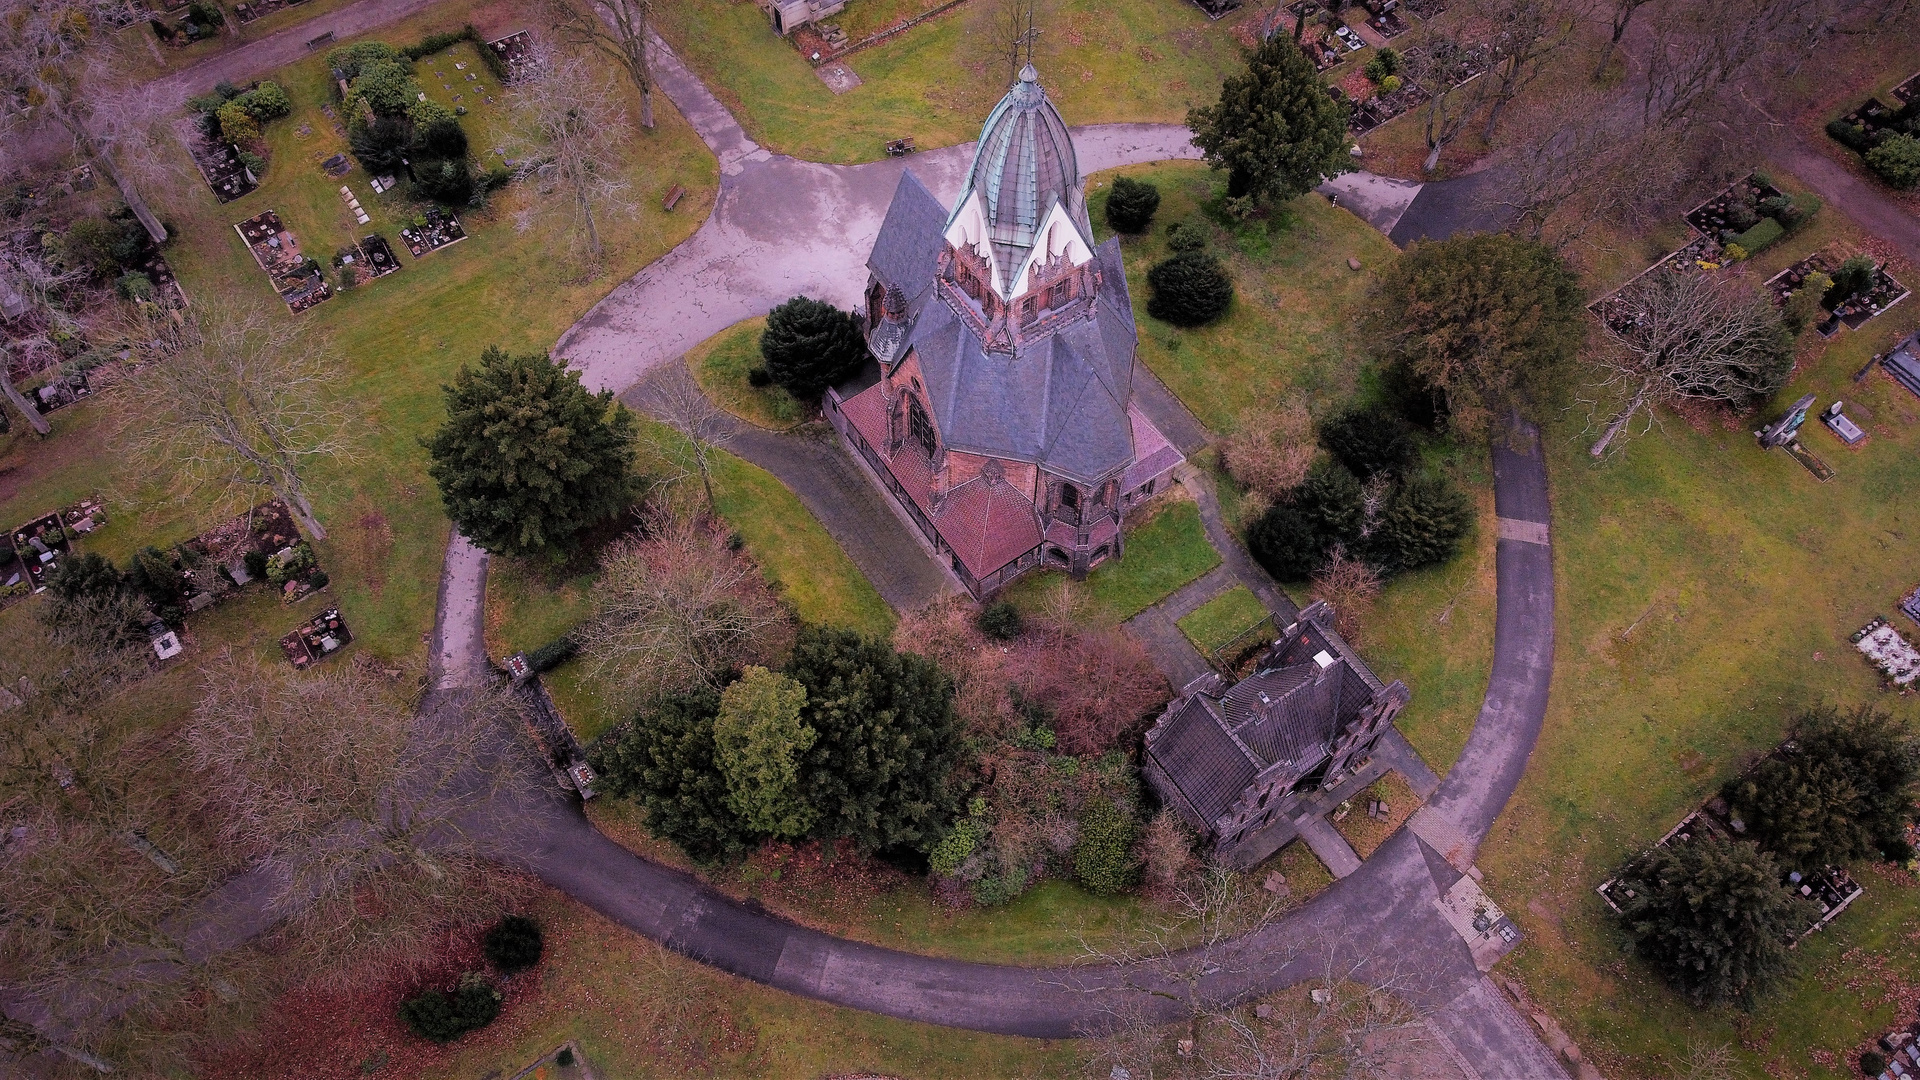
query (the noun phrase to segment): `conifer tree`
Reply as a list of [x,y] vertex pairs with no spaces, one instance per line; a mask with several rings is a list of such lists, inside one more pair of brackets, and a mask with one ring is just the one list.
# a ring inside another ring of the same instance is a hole
[[1216,105],[1193,109],[1187,118],[1197,145],[1212,168],[1228,170],[1228,195],[1286,201],[1312,190],[1327,176],[1345,170],[1348,161],[1347,106],[1333,99],[1306,54],[1290,39],[1275,34],[1250,55],[1246,72],[1227,78]]

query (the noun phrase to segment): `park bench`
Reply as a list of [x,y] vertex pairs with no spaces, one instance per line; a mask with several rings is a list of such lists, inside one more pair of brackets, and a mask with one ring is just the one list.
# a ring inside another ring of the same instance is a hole
[[673,211],[678,202],[686,193],[684,186],[676,185],[667,193],[663,201],[663,210],[669,212]]
[[888,156],[902,156],[913,153],[918,149],[912,136],[886,142],[886,152]]

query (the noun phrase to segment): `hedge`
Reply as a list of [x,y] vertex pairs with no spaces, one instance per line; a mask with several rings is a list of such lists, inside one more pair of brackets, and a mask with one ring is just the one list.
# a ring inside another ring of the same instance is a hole
[[464,40],[478,41],[478,34],[471,25],[467,25],[460,31],[451,31],[429,34],[418,42],[402,49],[401,53],[410,60],[419,60],[444,50]]
[[542,673],[560,665],[577,654],[579,649],[577,643],[568,635],[563,635],[527,653],[526,657],[529,665],[535,673]]
[[1733,239],[1732,243],[1737,244],[1751,256],[1783,238],[1786,231],[1775,218],[1765,217],[1752,227]]

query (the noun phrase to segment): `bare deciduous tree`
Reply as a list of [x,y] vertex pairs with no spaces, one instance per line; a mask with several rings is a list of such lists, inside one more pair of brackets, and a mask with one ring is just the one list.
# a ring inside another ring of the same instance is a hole
[[0,343],[0,390],[38,435],[45,437],[52,431],[47,421],[16,387],[11,377],[11,348],[26,352],[27,370],[37,369],[36,353],[56,358],[59,354],[52,337],[57,332],[72,333],[79,324],[61,301],[66,292],[86,280],[85,270],[59,270],[35,253],[9,247],[0,253],[0,291],[11,292],[26,304],[26,316],[18,325],[32,331],[15,337],[12,347]]
[[1242,414],[1237,430],[1223,441],[1221,448],[1223,462],[1231,476],[1242,486],[1271,500],[1281,500],[1304,480],[1317,450],[1312,420],[1305,407],[1297,402],[1290,402],[1277,408],[1255,408]]
[[116,59],[113,37],[102,28],[111,2],[81,0],[70,4],[19,3],[10,6],[0,24],[0,78],[10,90],[0,105],[0,130],[14,136],[51,124],[71,140],[76,150],[104,171],[156,244],[168,238],[165,228],[148,207],[137,186],[116,159],[116,153],[140,155],[155,147],[151,125],[127,125],[120,114],[145,95],[119,75],[128,66]]
[[970,16],[964,40],[976,62],[985,61],[990,70],[997,68],[1005,72],[1007,86],[1017,83],[1019,69],[1034,58],[1034,50],[1043,32],[1042,27],[1052,10],[1052,0],[990,0],[986,3],[969,5]]
[[1437,169],[1443,149],[1455,140],[1484,103],[1489,82],[1484,76],[1469,76],[1472,54],[1466,46],[1443,33],[1436,31],[1428,35],[1417,55],[1409,50],[1409,71],[1414,80],[1432,92],[1423,115],[1423,134],[1429,152],[1422,169],[1430,173]]
[[1638,10],[1653,0],[1612,0],[1608,13],[1610,37],[1599,58],[1592,77],[1597,81],[1603,78],[1612,59]]
[[620,64],[640,94],[642,102],[641,125],[650,130],[655,127],[652,102],[653,80],[647,52],[652,14],[652,0],[548,0],[556,28],[567,43],[592,48]]
[[1604,378],[1601,385],[1623,399],[1589,454],[1601,458],[1638,417],[1651,426],[1657,406],[1684,400],[1745,404],[1777,389],[1792,371],[1792,340],[1773,305],[1742,282],[1701,273],[1661,270],[1646,274],[1621,292],[1620,306],[1633,313],[1629,326],[1602,319],[1606,344],[1595,359]]
[[1026,699],[1045,705],[1051,712],[1062,753],[1081,755],[1102,753],[1169,697],[1166,680],[1139,643],[1117,628],[1089,629],[1082,624],[1047,624],[1046,631],[1023,642],[1013,657],[1012,677]]
[[1796,0],[1753,0],[1749,3],[1723,4],[1709,0],[1676,1],[1660,6],[1653,21],[1642,106],[1649,127],[1687,129],[1716,119],[1707,106],[1754,62],[1777,56],[1775,48],[1802,20]]
[[738,425],[732,416],[711,401],[683,364],[662,372],[643,389],[642,405],[645,412],[666,424],[679,438],[659,447],[667,458],[692,466],[702,482],[708,512],[716,512],[716,505],[711,476],[711,455],[729,444],[738,432]]
[[595,616],[575,632],[591,672],[631,702],[702,685],[718,689],[728,672],[752,663],[772,664],[792,634],[788,615],[771,593],[759,567],[743,553],[731,550],[724,527],[706,516],[678,516],[656,505],[648,510],[644,530],[617,543],[603,560],[603,574],[595,589]]
[[1490,104],[1482,137],[1487,143],[1492,141],[1503,110],[1517,95],[1538,77],[1548,59],[1572,41],[1576,22],[1557,0],[1479,0],[1472,13],[1495,28],[1488,43],[1492,52]]
[[1336,628],[1343,637],[1357,643],[1380,592],[1382,584],[1378,572],[1363,561],[1348,556],[1343,546],[1336,544],[1325,566],[1312,576],[1310,594],[1313,599],[1326,601],[1335,610]]
[[624,151],[631,135],[625,111],[613,89],[583,56],[562,53],[542,44],[537,45],[510,90],[522,160],[517,169],[545,194],[558,192],[569,207],[592,264],[596,264],[605,250],[599,223],[604,216],[630,216],[636,208],[629,197],[630,185],[624,173]]
[[209,302],[199,306],[197,315],[177,323],[156,319],[151,325],[168,339],[158,351],[171,354],[164,363],[148,364],[118,394],[119,420],[116,435],[124,449],[170,480],[181,498],[210,487],[250,505],[261,487],[277,494],[315,540],[327,536],[308,499],[303,475],[313,461],[352,459],[356,450],[351,413],[337,391],[345,374],[328,341],[297,318],[269,314],[258,307]]

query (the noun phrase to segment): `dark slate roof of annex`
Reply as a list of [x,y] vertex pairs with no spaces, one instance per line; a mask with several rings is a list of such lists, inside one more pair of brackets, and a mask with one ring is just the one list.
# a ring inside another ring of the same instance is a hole
[[1203,695],[1193,694],[1148,749],[1205,823],[1216,820],[1259,774],[1259,768],[1234,741],[1211,712]]
[[1372,697],[1372,687],[1343,660],[1337,660],[1322,678],[1315,662],[1261,671],[1232,687],[1221,700],[1221,709],[1229,726],[1248,747],[1269,765],[1282,762],[1307,767],[1322,758],[1338,733],[1347,727]]

